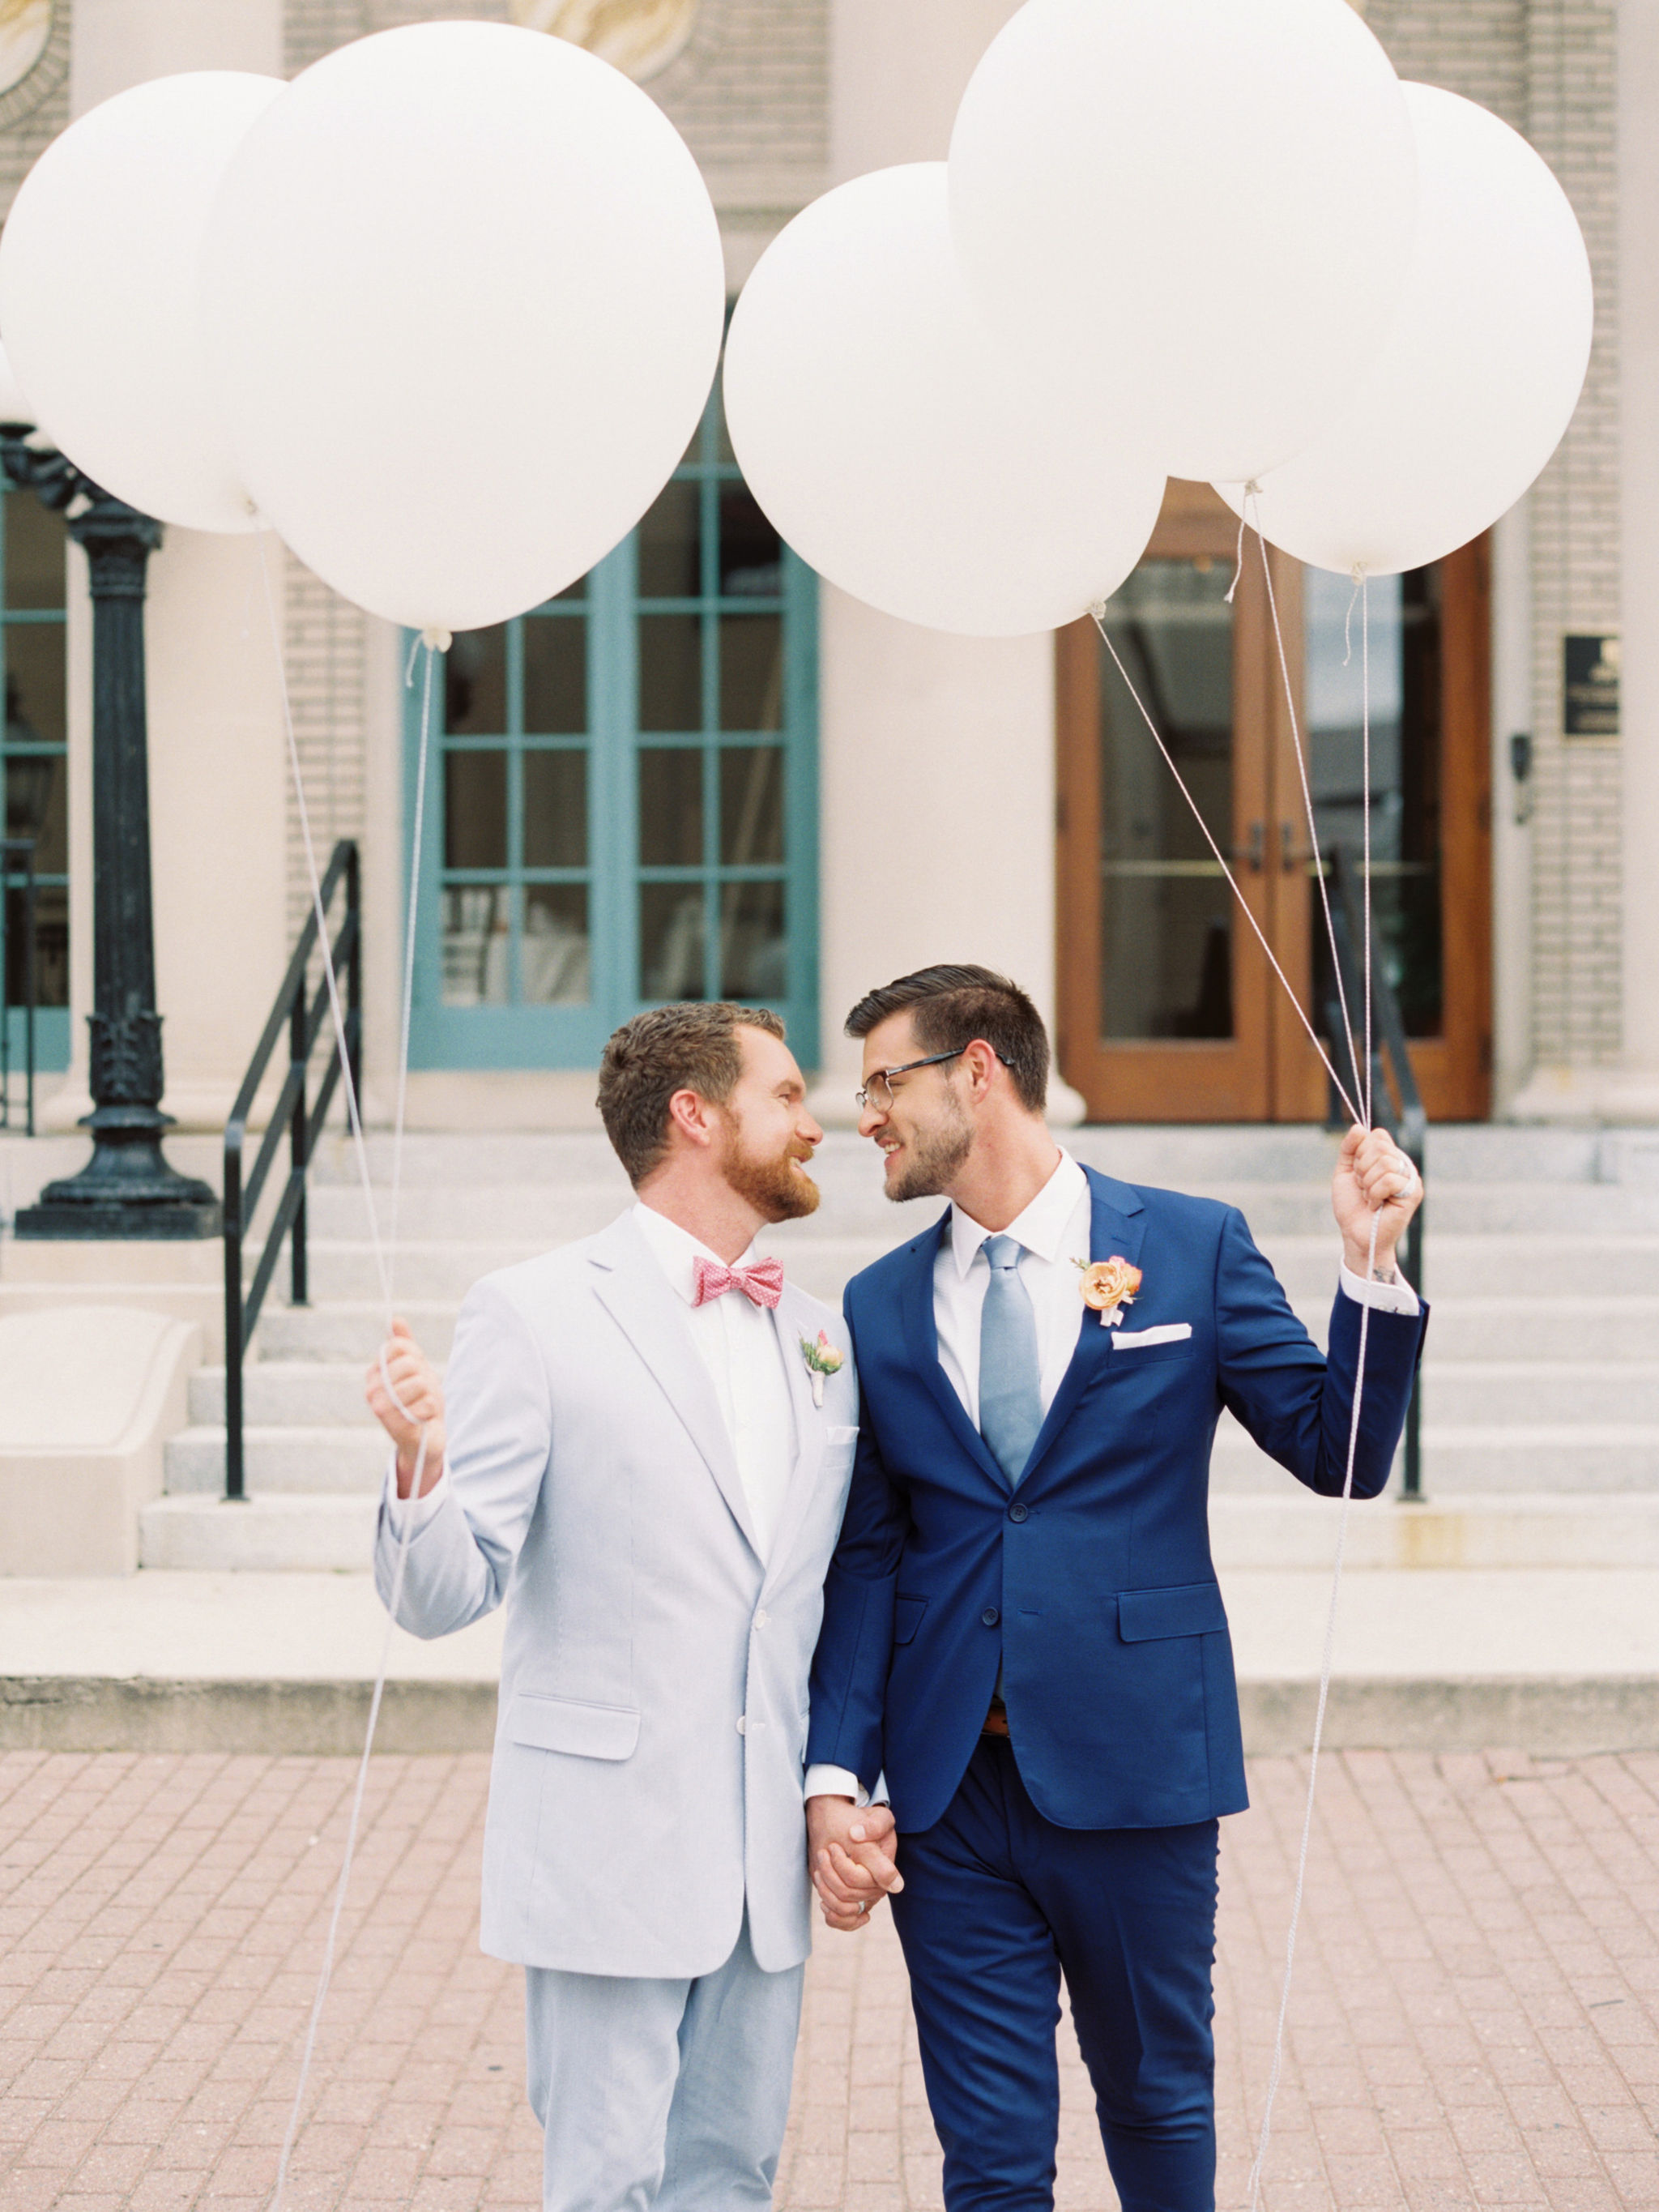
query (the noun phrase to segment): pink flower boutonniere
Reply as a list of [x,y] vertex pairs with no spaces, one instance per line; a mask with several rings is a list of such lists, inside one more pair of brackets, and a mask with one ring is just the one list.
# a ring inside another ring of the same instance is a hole
[[1102,1324],[1109,1328],[1121,1322],[1124,1307],[1133,1304],[1142,1283],[1141,1271],[1119,1255],[1100,1261],[1073,1261],[1080,1273],[1079,1291],[1085,1304],[1099,1312]]
[[845,1353],[832,1345],[825,1332],[820,1331],[816,1341],[804,1335],[799,1339],[803,1357],[811,1381],[814,1406],[822,1408],[824,1400],[824,1386],[826,1378],[839,1372],[844,1363]]

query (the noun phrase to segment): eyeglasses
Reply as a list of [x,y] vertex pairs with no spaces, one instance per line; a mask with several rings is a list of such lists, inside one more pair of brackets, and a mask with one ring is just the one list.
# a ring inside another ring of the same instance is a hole
[[960,1056],[968,1048],[964,1046],[891,1068],[877,1071],[855,1094],[855,1102],[861,1114],[871,1109],[883,1114],[890,1109],[893,1103],[892,1079],[923,1068],[948,1061]]

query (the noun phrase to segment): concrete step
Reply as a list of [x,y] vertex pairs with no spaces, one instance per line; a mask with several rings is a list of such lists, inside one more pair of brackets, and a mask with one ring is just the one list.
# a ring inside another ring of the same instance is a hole
[[1425,1425],[1437,1427],[1497,1425],[1517,1428],[1536,1425],[1562,1427],[1659,1424],[1659,1361],[1614,1363],[1534,1361],[1425,1361],[1422,1381]]
[[[372,1563],[377,1502],[373,1494],[295,1497],[257,1493],[237,1504],[210,1497],[165,1497],[141,1509],[139,1550],[141,1568],[227,1571],[365,1572]],[[235,1673],[235,1653],[226,1653],[226,1672]]]
[[[367,1417],[362,1427],[325,1425],[248,1425],[244,1431],[245,1482],[249,1492],[327,1496],[377,1491],[383,1477],[388,1449],[383,1431]],[[163,1453],[164,1486],[167,1496],[222,1496],[226,1477],[226,1436],[222,1425],[189,1426],[166,1442]]]
[[[260,1362],[319,1362],[333,1364],[358,1364],[360,1369],[378,1354],[384,1334],[384,1310],[378,1298],[298,1308],[267,1307],[257,1332]],[[448,1358],[459,1302],[398,1299],[397,1308],[428,1356],[441,1362]]]
[[[499,1242],[544,1249],[597,1231],[623,1210],[629,1194],[605,1185],[466,1182],[405,1188],[398,1214],[399,1242]],[[1429,1237],[1516,1234],[1535,1237],[1659,1236],[1659,1184],[1449,1182],[1434,1179],[1430,1189]],[[793,1233],[877,1239],[884,1249],[913,1236],[938,1218],[942,1206],[936,1199],[892,1206],[867,1164],[854,1176],[822,1179],[825,1196],[818,1212]],[[1334,1237],[1328,1185],[1322,1181],[1245,1182],[1193,1178],[1176,1186],[1239,1206],[1260,1242],[1288,1236]],[[368,1242],[368,1220],[362,1192],[354,1186],[319,1184],[310,1194],[311,1231],[323,1241]],[[390,1220],[390,1193],[376,1192],[377,1212],[385,1234]]]
[[[1644,1297],[1659,1301],[1659,1236],[1642,1234],[1562,1237],[1522,1234],[1462,1235],[1443,1231],[1436,1220],[1428,1243],[1428,1290],[1437,1304],[1450,1297],[1511,1297],[1538,1300],[1541,1310],[1564,1299]],[[393,1277],[397,1297],[458,1303],[471,1284],[488,1273],[536,1256],[570,1239],[561,1237],[550,1243],[519,1239],[401,1240]],[[837,1303],[847,1279],[915,1232],[896,1218],[883,1235],[839,1235],[822,1216],[762,1231],[760,1244],[781,1258],[792,1279],[813,1294]],[[1328,1301],[1334,1289],[1339,1254],[1334,1229],[1327,1220],[1315,1233],[1262,1236],[1262,1246],[1293,1300]],[[378,1298],[380,1281],[373,1249],[368,1241],[313,1236],[309,1247],[313,1297],[319,1302]],[[1526,1285],[1547,1284],[1547,1301]]]
[[[1659,1493],[1659,1425],[1614,1424],[1519,1426],[1498,1422],[1456,1427],[1425,1419],[1423,1432],[1424,1483],[1428,1494],[1499,1496],[1547,1488],[1587,1499],[1599,1494]],[[1212,1494],[1284,1496],[1293,1478],[1261,1450],[1228,1414],[1218,1425],[1212,1466]],[[1396,1462],[1395,1486],[1403,1478]]]
[[[1557,1492],[1520,1492],[1503,1498],[1447,1492],[1419,1504],[1390,1498],[1352,1504],[1342,1542],[1345,1566],[1355,1569],[1644,1568],[1659,1566],[1659,1498],[1586,1498]],[[1212,1496],[1209,1515],[1212,1555],[1218,1570],[1330,1567],[1334,1564],[1340,1504],[1293,1492],[1277,1498]]]
[[[1205,1182],[1327,1179],[1340,1139],[1316,1125],[1098,1125],[1063,1133],[1067,1147],[1087,1164],[1132,1181],[1187,1188]],[[1471,1124],[1436,1126],[1430,1131],[1430,1170],[1442,1182],[1659,1182],[1659,1133],[1651,1129],[1602,1130]],[[403,1176],[407,1187],[460,1182],[607,1182],[620,1193],[627,1188],[605,1138],[598,1132],[419,1132],[404,1139]],[[870,1160],[871,1146],[850,1131],[834,1130],[825,1138],[818,1159],[826,1176],[845,1163]],[[337,1133],[325,1139],[317,1172],[337,1183],[356,1182],[358,1170],[347,1140]],[[378,1183],[390,1182],[394,1152],[390,1133],[371,1130],[367,1139],[372,1175]]]
[[[256,1426],[355,1427],[373,1422],[364,1399],[365,1362],[286,1361],[252,1359],[244,1368],[244,1419]],[[222,1427],[225,1419],[225,1370],[222,1367],[201,1368],[190,1378],[189,1412],[191,1425]]]
[[[1642,1568],[1659,1565],[1659,1499],[1585,1499],[1556,1493],[1523,1494],[1501,1499],[1449,1494],[1418,1507],[1391,1499],[1355,1504],[1347,1516],[1344,1563],[1353,1569]],[[144,1568],[208,1571],[363,1571],[371,1559],[376,1508],[373,1495],[297,1497],[257,1492],[239,1505],[207,1497],[165,1498],[142,1510],[141,1562]],[[1340,1504],[1291,1493],[1279,1498],[1215,1498],[1210,1514],[1212,1554],[1219,1570],[1329,1568],[1334,1558]]]

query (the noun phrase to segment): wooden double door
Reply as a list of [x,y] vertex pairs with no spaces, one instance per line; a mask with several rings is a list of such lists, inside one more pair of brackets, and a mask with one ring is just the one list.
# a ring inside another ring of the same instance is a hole
[[[1082,622],[1057,639],[1059,1063],[1100,1121],[1306,1121],[1324,1115],[1327,1080],[1305,1031],[1092,622]],[[1430,1119],[1481,1119],[1488,1109],[1491,1028],[1489,600],[1487,545],[1482,539],[1431,568],[1369,584],[1372,884],[1376,925]],[[1231,602],[1238,525],[1207,486],[1173,482],[1149,552],[1107,611],[1110,638],[1297,1000],[1310,1011],[1322,971],[1323,924],[1296,742],[1258,547],[1251,537]],[[1272,554],[1273,587],[1322,854],[1340,842],[1358,853],[1364,809],[1361,617],[1348,581]]]

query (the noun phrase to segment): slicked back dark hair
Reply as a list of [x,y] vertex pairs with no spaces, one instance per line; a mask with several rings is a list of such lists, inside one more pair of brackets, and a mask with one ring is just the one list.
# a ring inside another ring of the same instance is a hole
[[1034,1115],[1045,1111],[1050,1058],[1049,1042],[1044,1024],[1031,998],[1007,976],[978,965],[939,964],[906,975],[868,994],[852,1009],[844,1025],[847,1036],[861,1040],[896,1013],[908,1012],[921,1053],[945,1052],[981,1039],[1008,1067],[1020,1102]]
[[785,1024],[770,1010],[749,1008],[726,1002],[681,1002],[643,1011],[616,1030],[606,1043],[599,1073],[598,1103],[607,1134],[631,1182],[636,1188],[660,1163],[668,1148],[670,1100],[680,1090],[691,1090],[712,1105],[725,1105],[743,1074],[742,1028],[757,1029],[784,1041]]

